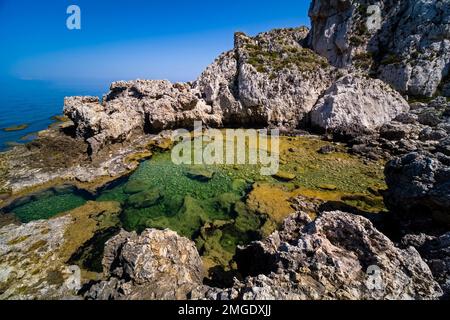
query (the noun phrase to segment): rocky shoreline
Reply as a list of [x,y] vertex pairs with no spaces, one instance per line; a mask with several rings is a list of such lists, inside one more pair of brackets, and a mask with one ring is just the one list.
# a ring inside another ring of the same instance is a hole
[[[137,169],[141,160],[149,159],[156,150],[170,150],[170,130],[191,127],[196,120],[208,127],[278,128],[295,136],[299,130],[321,134],[322,139],[345,142],[349,152],[367,161],[384,161],[387,190],[382,192],[388,213],[370,215],[338,209],[316,199],[298,196],[290,199],[293,211],[278,230],[261,240],[239,248],[234,258],[237,265],[233,281],[220,286],[205,282],[206,270],[195,243],[169,230],[147,229],[140,234],[111,229],[122,209],[115,202],[91,202],[62,216],[25,224],[15,223],[0,228],[0,299],[189,299],[238,300],[283,299],[293,300],[344,299],[415,299],[420,300],[449,299],[450,291],[450,82],[450,1],[419,1],[414,5],[405,0],[393,2],[357,0],[312,0],[310,12],[313,29],[301,28],[272,30],[252,37],[236,32],[234,49],[223,54],[192,83],[171,83],[165,80],[140,80],[114,83],[102,100],[95,97],[68,97],[64,104],[64,115],[70,120],[43,132],[30,144],[15,147],[0,155],[0,205],[4,207],[25,196],[55,185],[72,185],[91,192]],[[103,275],[83,274],[83,283],[76,280],[71,260],[79,248],[106,231],[113,234],[101,250]],[[319,149],[318,153],[331,154],[335,151],[330,146]]]

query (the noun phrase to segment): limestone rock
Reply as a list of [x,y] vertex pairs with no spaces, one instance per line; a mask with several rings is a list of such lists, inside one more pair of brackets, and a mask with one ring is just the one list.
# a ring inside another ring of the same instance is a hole
[[82,97],[71,97],[65,99],[64,114],[75,123],[77,136],[86,140],[91,148],[91,153],[95,154],[109,144],[122,143],[129,139],[134,135],[161,131],[181,127],[192,127],[195,121],[201,121],[207,124],[217,125],[221,120],[210,113],[211,109],[191,91],[190,84],[180,83],[173,84],[165,80],[158,81],[148,80],[138,80],[128,82],[116,82],[112,84],[109,92],[100,104],[98,99]]
[[72,274],[71,270],[61,262],[58,252],[64,242],[64,233],[71,221],[70,217],[64,217],[48,221],[38,221],[19,226],[11,225],[0,229],[0,254],[2,258],[0,264],[0,299],[25,299],[29,300],[36,299],[54,299],[73,298],[80,284],[70,289],[70,278]]
[[74,210],[63,216],[48,220],[33,221],[27,224],[6,226],[0,229],[0,299],[38,300],[49,299],[79,299],[77,292],[81,288],[83,280],[78,266],[67,265],[67,262],[76,251],[80,247],[94,236],[96,232],[104,230],[117,223],[117,217],[120,211],[120,206],[114,202],[107,202],[101,203],[89,202],[84,206]]
[[316,52],[325,57],[334,65],[338,67],[355,67],[359,69],[369,70],[383,80],[389,83],[401,92],[419,96],[432,96],[437,90],[440,84],[449,73],[450,59],[450,0],[419,0],[415,1],[407,0],[394,1],[342,0],[313,0],[309,14],[312,21],[312,28],[310,38],[310,45]]
[[86,294],[87,299],[129,299],[133,300],[164,299],[186,299],[187,294],[202,283],[204,275],[202,261],[192,241],[181,237],[169,230],[162,231],[151,229],[147,229],[140,235],[123,231],[117,236],[107,242],[103,260],[104,272],[110,279],[94,285]]
[[305,39],[309,30],[303,27],[293,29],[279,29],[259,34],[255,37],[250,37],[242,33],[235,33],[235,49],[222,55],[209,67],[202,74],[193,85],[201,93],[206,102],[212,105],[214,109],[222,113],[224,125],[240,125],[249,126],[272,125],[280,127],[293,128],[301,124],[303,117],[309,112],[321,93],[328,87],[336,77],[334,68],[330,67],[325,60],[304,46]]
[[402,246],[412,246],[416,248],[429,266],[435,278],[441,286],[444,291],[445,296],[442,299],[446,299],[450,298],[450,233],[447,233],[440,236],[428,236],[424,234],[414,234],[406,235],[402,240]]
[[249,275],[243,282],[237,281],[233,287],[219,292],[205,290],[210,298],[227,297],[231,299],[257,300],[272,299],[310,300],[323,299],[420,299],[438,299],[442,294],[442,290],[434,279],[429,268],[414,248],[399,249],[385,236],[373,227],[370,221],[362,217],[342,212],[328,212],[321,215],[316,221],[312,222],[302,213],[287,219],[283,228],[264,241],[254,243],[238,254],[248,259],[238,260],[239,267],[247,270]]
[[410,110],[407,102],[395,91],[381,81],[352,75],[347,75],[332,85],[318,101],[311,113],[311,125],[316,128],[329,132],[352,136],[357,134],[370,132],[380,127],[400,114]]
[[441,162],[437,157],[430,154],[418,153],[413,153],[394,159],[387,164],[385,172],[388,189],[385,195],[386,206],[403,220],[418,220],[422,217],[430,219],[440,224],[450,225],[450,167]]

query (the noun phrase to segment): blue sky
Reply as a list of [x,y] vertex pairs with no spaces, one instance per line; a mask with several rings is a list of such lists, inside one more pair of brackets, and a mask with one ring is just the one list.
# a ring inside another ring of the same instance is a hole
[[[254,34],[277,27],[290,27],[310,24],[307,15],[310,0],[272,0],[222,1],[192,0],[188,1],[138,0],[119,1],[93,0],[40,0],[0,0],[0,39],[1,43],[0,64],[1,77],[6,78],[45,80],[66,80],[71,81],[88,79],[108,80],[144,78],[178,81],[193,80],[218,54],[231,48],[233,44],[233,32],[238,31]],[[73,3],[81,8],[82,30],[71,30],[66,29],[66,8]]]

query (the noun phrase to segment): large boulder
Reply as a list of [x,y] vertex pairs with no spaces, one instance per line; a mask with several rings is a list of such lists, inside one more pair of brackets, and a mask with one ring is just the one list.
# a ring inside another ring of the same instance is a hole
[[450,227],[450,166],[441,162],[440,159],[446,160],[446,157],[438,157],[431,154],[419,153],[415,152],[395,159],[389,162],[386,167],[385,172],[388,189],[385,195],[385,202],[389,209],[402,220],[414,222],[424,219],[430,219],[441,225],[444,224]]
[[202,284],[204,274],[202,261],[193,242],[179,236],[174,231],[166,230],[162,231],[153,229],[147,229],[140,235],[123,231],[118,235],[107,242],[104,253],[103,264],[105,276],[110,279],[99,283],[92,286],[86,294],[86,298],[90,299],[107,300],[111,299],[122,300],[161,300],[186,299],[188,293],[194,288]]
[[313,0],[309,13],[312,23],[312,30],[309,38],[311,47],[318,53],[328,58],[331,63],[338,67],[354,67],[370,71],[392,85],[401,92],[420,96],[432,96],[449,73],[450,61],[450,0],[378,0],[374,1],[366,0]]
[[323,131],[352,136],[373,131],[396,117],[400,114],[409,110],[409,106],[399,93],[394,90],[380,80],[366,78],[362,76],[347,75],[335,82],[324,94],[318,101],[311,113],[311,125],[315,128],[319,129]]
[[437,280],[444,292],[443,300],[448,300],[450,297],[450,231],[440,236],[431,236],[423,234],[409,234],[404,237],[401,242],[402,245],[407,247],[412,246],[416,248],[429,266],[436,280]]
[[438,299],[442,294],[442,290],[434,279],[428,266],[413,247],[400,249],[384,235],[374,228],[371,222],[365,218],[347,213],[337,211],[324,213],[314,222],[301,212],[287,219],[281,231],[276,232],[264,241],[256,242],[239,252],[237,257],[240,270],[248,271],[249,276],[243,281],[237,281],[232,288],[220,291],[204,287],[193,292],[194,297],[245,299],[246,300],[285,299],[304,300],[335,299],[339,300],[406,299]]

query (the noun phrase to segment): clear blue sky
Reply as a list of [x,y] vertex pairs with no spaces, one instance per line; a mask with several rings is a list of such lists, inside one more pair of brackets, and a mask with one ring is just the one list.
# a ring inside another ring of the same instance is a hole
[[[78,80],[89,79],[108,80],[144,78],[178,81],[193,80],[220,53],[233,47],[233,32],[240,31],[253,34],[278,27],[290,27],[310,24],[307,15],[310,0],[253,0],[231,1],[197,0],[182,1],[176,0],[117,0],[0,0],[0,77],[7,78],[46,80]],[[73,3],[81,8],[82,29],[70,31],[66,27],[66,8]]]

